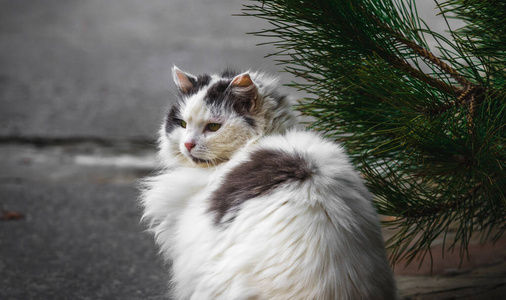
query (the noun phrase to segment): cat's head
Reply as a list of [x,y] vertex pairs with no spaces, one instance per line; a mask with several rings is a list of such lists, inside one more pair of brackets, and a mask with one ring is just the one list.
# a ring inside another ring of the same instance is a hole
[[[284,108],[290,106],[284,97],[269,97],[261,94],[259,87],[265,86],[265,83],[254,83],[257,73],[235,73],[227,71],[219,75],[205,75],[195,76],[182,71],[174,66],[173,70],[173,78],[177,87],[178,101],[170,107],[160,134],[160,154],[162,159],[169,164],[177,164],[190,166],[205,167],[216,165],[229,160],[234,153],[250,141],[264,134],[267,129],[273,126],[272,114],[279,106],[287,110],[287,114],[291,114],[291,109]],[[283,121],[288,126],[291,121],[291,116]],[[259,76],[258,81],[262,81]],[[270,104],[265,102],[274,102]]]

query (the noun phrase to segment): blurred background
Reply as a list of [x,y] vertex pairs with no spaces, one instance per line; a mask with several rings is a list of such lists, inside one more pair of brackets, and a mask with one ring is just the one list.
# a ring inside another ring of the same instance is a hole
[[[242,1],[222,0],[211,1],[181,0],[0,0],[0,210],[0,299],[162,299],[166,293],[167,272],[159,257],[152,238],[139,223],[140,209],[136,201],[138,193],[135,187],[137,180],[156,169],[155,146],[156,133],[163,119],[166,108],[174,98],[171,68],[173,64],[190,73],[217,72],[228,66],[240,69],[262,69],[281,77],[281,83],[287,84],[294,79],[265,55],[276,51],[272,45],[255,46],[269,40],[246,34],[270,26],[264,20],[232,15],[241,13]],[[435,282],[420,286],[419,278],[402,277],[402,288],[406,296],[437,290]],[[419,0],[420,14],[432,28],[445,28],[444,21],[436,16],[434,2]],[[428,275],[427,269],[416,271],[414,267],[407,275],[417,274]],[[297,98],[307,96],[299,92],[284,88]]]

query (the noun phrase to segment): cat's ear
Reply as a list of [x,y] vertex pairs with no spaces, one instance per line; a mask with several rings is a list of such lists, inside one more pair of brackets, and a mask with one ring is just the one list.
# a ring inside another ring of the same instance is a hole
[[179,90],[183,93],[187,93],[196,85],[197,81],[197,77],[185,72],[184,72],[174,65],[172,69],[172,71],[173,79]]
[[243,103],[249,112],[254,109],[257,105],[258,91],[257,87],[252,80],[248,73],[243,73],[236,76],[231,82],[229,86],[233,94],[241,99],[247,103]]

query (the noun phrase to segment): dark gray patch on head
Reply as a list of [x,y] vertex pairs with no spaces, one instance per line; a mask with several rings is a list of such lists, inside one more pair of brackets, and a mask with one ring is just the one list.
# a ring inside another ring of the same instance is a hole
[[[205,100],[208,105],[217,109],[230,109],[242,116],[249,116],[252,104],[252,100],[256,97],[256,90],[252,89],[253,90],[238,89],[229,85],[235,77],[241,73],[236,70],[227,67],[220,75],[222,79],[208,88]],[[254,127],[254,121],[251,123],[252,118],[247,117],[251,120],[246,119],[247,123]]]
[[170,109],[165,119],[165,130],[167,134],[171,133],[174,129],[180,126],[180,119],[178,119],[179,111],[180,109],[179,104],[174,104]]
[[[234,90],[234,87],[229,87],[232,80],[228,79],[223,79],[209,87],[206,94],[205,99],[207,105],[214,107],[218,110],[223,109],[228,109],[237,113],[238,115],[250,118],[250,110],[252,106],[253,100],[256,96],[256,90],[253,89],[249,90]],[[255,124],[247,120],[246,120],[250,125]]]
[[217,107],[223,105],[230,93],[227,89],[231,82],[231,80],[220,80],[208,88],[205,98],[206,103],[211,106],[215,106]]
[[268,194],[278,188],[289,183],[302,182],[308,179],[314,171],[311,165],[302,155],[287,153],[280,150],[261,149],[252,153],[248,161],[242,163],[230,171],[226,176],[220,187],[212,194],[209,211],[215,214],[215,224],[221,224],[223,218],[227,213],[238,210],[243,203],[251,199]]

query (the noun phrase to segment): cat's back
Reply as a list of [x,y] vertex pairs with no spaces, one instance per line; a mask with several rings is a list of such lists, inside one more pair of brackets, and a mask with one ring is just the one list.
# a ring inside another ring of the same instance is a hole
[[[341,147],[309,132],[292,131],[285,134],[266,137],[238,154],[224,166],[215,184],[199,199],[206,208],[201,210],[202,218],[206,218],[212,239],[186,241],[187,246],[191,244],[206,254],[194,276],[186,274],[186,278],[193,278],[187,285],[180,281],[181,290],[194,290],[189,294],[195,299],[335,299],[395,299],[395,288],[392,275],[387,262],[377,217],[370,200],[370,196],[361,179],[350,163]],[[177,273],[186,272],[182,263],[175,273],[177,282]],[[190,218],[200,218],[193,213]]]

